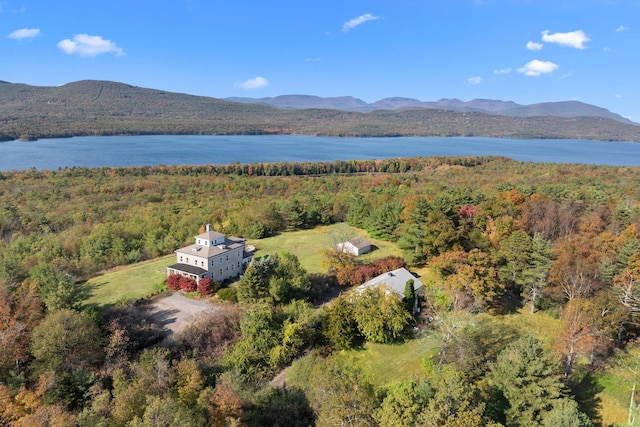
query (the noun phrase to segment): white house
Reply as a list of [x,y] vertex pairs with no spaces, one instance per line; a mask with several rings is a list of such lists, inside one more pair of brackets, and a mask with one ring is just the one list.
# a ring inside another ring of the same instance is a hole
[[195,244],[184,247],[175,251],[177,263],[167,267],[167,275],[178,274],[192,278],[198,281],[203,278],[208,278],[214,281],[219,282],[238,276],[243,272],[244,265],[251,262],[254,255],[245,251],[246,240],[238,237],[227,237],[221,233],[212,231],[211,224],[206,224],[206,232],[195,237]]
[[[398,294],[403,300],[406,296],[404,295],[406,284],[409,280],[413,280],[413,284],[416,296],[424,294],[424,284],[405,268],[401,267],[401,268],[388,272],[382,274],[374,278],[355,288],[355,292],[361,292],[367,289],[372,289],[383,285],[389,291]],[[418,308],[418,300],[417,297],[414,308],[414,313]]]
[[366,238],[362,237],[356,237],[344,242],[338,243],[336,246],[339,251],[354,254],[352,255],[358,256],[367,253],[371,251],[371,244]]

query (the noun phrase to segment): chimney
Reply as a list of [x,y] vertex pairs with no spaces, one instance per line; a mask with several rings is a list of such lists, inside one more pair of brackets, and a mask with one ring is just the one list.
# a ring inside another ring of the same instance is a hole
[[208,232],[212,231],[211,226],[211,224],[206,224],[205,227],[206,231]]

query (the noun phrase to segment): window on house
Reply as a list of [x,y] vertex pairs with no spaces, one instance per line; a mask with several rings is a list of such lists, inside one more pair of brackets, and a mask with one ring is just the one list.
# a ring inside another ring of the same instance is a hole
[[224,274],[223,273],[223,271],[221,268],[220,270],[220,275]]
[[180,262],[184,261],[183,260],[183,258],[181,255],[180,257]]

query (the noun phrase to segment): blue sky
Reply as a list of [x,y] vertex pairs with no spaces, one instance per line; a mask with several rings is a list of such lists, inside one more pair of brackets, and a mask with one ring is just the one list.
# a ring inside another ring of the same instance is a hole
[[306,1],[130,0],[0,0],[0,80],[43,86],[53,86],[84,79],[112,80],[149,88],[222,98],[234,96],[261,97],[294,94],[329,96],[352,96],[371,102],[394,95],[432,101],[444,98],[458,98],[465,101],[477,98],[509,100],[524,104],[552,101],[577,100],[601,106],[640,123],[640,0],[341,0]]

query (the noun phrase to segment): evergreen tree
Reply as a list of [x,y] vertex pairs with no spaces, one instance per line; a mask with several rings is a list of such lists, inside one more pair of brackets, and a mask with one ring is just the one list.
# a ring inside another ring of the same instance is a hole
[[373,210],[367,219],[365,226],[369,234],[373,238],[392,241],[397,240],[396,229],[400,222],[400,217],[401,207],[398,203],[392,202],[381,203],[379,207]]
[[416,294],[414,284],[414,279],[410,279],[405,283],[404,298],[404,304],[409,313],[414,314],[416,307]]
[[425,198],[420,197],[412,204],[404,208],[408,218],[399,231],[398,247],[403,250],[403,255],[409,265],[423,265],[427,259],[426,240],[427,228],[426,230],[427,217],[430,209],[428,202]]
[[540,426],[545,417],[567,394],[562,378],[561,371],[558,362],[554,359],[552,354],[545,351],[540,343],[535,337],[527,336],[518,340],[501,353],[492,369],[493,378],[495,383],[509,403],[509,407],[506,411],[507,426]]
[[443,427],[476,426],[486,425],[483,415],[484,415],[485,404],[480,401],[477,388],[466,379],[464,374],[449,365],[445,365],[436,373],[433,384],[436,391],[425,410],[420,414],[417,420],[417,425],[428,427]]
[[359,343],[361,336],[358,330],[358,327],[353,314],[353,307],[346,297],[340,296],[332,302],[331,306],[327,310],[322,332],[329,345],[337,350],[343,350],[352,348]]
[[549,273],[552,266],[553,247],[551,242],[545,239],[540,234],[535,234],[532,240],[532,248],[530,256],[529,266],[523,273],[522,282],[522,296],[525,301],[529,301],[531,305],[531,313],[535,313],[535,305],[537,300],[542,294],[545,288],[548,284]]
[[245,271],[242,278],[238,283],[237,290],[237,294],[239,302],[251,303],[256,302],[267,297],[268,297],[268,288],[260,272],[256,266],[250,265]]
[[542,423],[542,427],[592,427],[593,423],[589,420],[588,416],[580,411],[577,404],[574,400],[567,398],[561,399],[555,404],[553,409],[544,416]]

